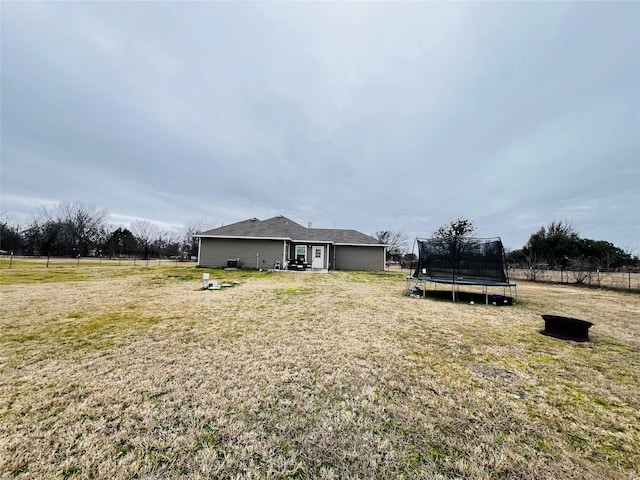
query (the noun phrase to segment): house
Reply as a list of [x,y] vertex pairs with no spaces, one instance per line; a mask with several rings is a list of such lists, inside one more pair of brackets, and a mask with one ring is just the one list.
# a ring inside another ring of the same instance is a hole
[[354,230],[306,228],[282,215],[265,220],[253,218],[200,233],[195,236],[199,243],[197,266],[208,267],[218,267],[237,266],[245,268],[267,269],[284,267],[288,264],[306,266],[313,269],[370,270],[384,270],[387,245],[381,244],[377,239]]

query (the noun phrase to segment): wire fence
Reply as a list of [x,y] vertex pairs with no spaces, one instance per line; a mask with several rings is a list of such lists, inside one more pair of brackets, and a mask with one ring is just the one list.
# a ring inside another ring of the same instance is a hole
[[607,288],[640,291],[640,273],[630,270],[608,271],[603,271],[599,270],[591,271],[582,270],[578,271],[572,270],[545,270],[541,269],[535,270],[519,268],[509,268],[509,276],[510,280],[519,280],[588,286],[592,287]]
[[0,269],[9,269],[21,267],[26,267],[35,268],[40,267],[44,268],[65,267],[96,266],[112,267],[117,266],[159,266],[178,265],[195,266],[196,262],[191,259],[187,260],[178,256],[174,257],[157,258],[144,258],[132,256],[114,258],[102,257],[81,257],[71,258],[67,257],[25,256],[3,255],[0,259]]
[[[600,271],[549,270],[541,269],[536,270],[508,267],[509,279],[513,281],[518,280],[565,284],[636,291],[640,291],[640,272],[628,270],[624,271]],[[102,257],[78,257],[74,258],[62,257],[2,255],[0,259],[0,269],[25,268],[50,268],[92,266],[112,267],[117,266],[167,266],[174,265],[195,266],[196,262],[191,259],[186,259],[178,256],[161,258],[144,258],[132,256],[114,258]],[[389,270],[411,272],[411,269],[403,268],[396,264],[387,266]]]
[[[530,281],[574,285],[581,285],[593,287],[606,288],[635,291],[640,291],[640,272],[625,268],[617,271],[605,271],[601,270],[587,271],[561,270],[539,269],[534,270],[522,268],[510,267],[508,269],[509,279],[513,281]],[[387,270],[405,272],[409,274],[413,273],[413,268],[407,267],[402,267],[397,263],[390,263]]]

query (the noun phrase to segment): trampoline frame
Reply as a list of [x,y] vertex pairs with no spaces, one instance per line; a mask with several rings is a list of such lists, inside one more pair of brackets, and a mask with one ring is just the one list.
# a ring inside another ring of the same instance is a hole
[[472,286],[480,286],[482,289],[482,293],[485,297],[485,305],[489,304],[489,295],[488,291],[489,287],[502,287],[503,295],[505,298],[507,289],[509,290],[509,295],[513,300],[514,304],[518,303],[517,284],[510,282],[496,282],[473,279],[469,279],[459,278],[454,281],[452,278],[437,277],[419,276],[406,276],[406,286],[405,295],[410,296],[414,293],[416,289],[421,290],[423,299],[427,297],[426,283],[441,284],[448,284],[452,285],[452,299],[455,301],[456,294],[459,293],[459,285]]

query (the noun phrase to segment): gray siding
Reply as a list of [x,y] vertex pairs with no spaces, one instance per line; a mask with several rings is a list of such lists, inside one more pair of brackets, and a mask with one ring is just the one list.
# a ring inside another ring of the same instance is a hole
[[284,241],[280,240],[264,240],[230,239],[201,238],[201,246],[198,266],[207,267],[227,267],[227,259],[232,259],[239,258],[243,268],[256,268],[256,254],[259,254],[259,268],[272,269],[275,262],[282,262]]
[[339,270],[384,270],[385,261],[384,254],[384,247],[372,246],[335,246],[335,268]]

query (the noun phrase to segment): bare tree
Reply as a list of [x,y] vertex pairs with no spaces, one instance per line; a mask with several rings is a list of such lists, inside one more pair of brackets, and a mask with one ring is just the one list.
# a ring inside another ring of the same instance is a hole
[[448,255],[452,265],[454,272],[458,267],[459,260],[461,255],[465,250],[468,242],[464,239],[471,235],[476,229],[472,221],[461,217],[456,220],[442,226],[437,229],[433,234],[434,238],[440,240],[437,244],[442,254]]
[[[472,243],[465,238],[469,236],[476,230],[473,222],[465,218],[461,217],[456,220],[442,226],[437,229],[434,233],[434,238],[439,239],[436,243],[437,247],[441,254],[446,256],[450,265],[453,285],[455,285],[456,278],[459,274],[461,259],[465,252]],[[453,301],[456,301],[455,288],[451,290]]]
[[583,257],[579,257],[570,260],[569,265],[571,273],[572,274],[576,284],[581,285],[587,283],[591,284],[591,281],[593,266],[589,260]]
[[387,260],[398,261],[402,259],[408,248],[408,238],[403,232],[387,230],[383,231],[377,231],[374,235],[374,237],[384,244],[388,245],[387,250]]
[[536,252],[531,252],[525,256],[526,267],[524,270],[524,274],[526,279],[534,282],[542,279],[543,274],[545,265],[537,256]]
[[157,225],[145,220],[134,220],[130,226],[130,231],[132,232],[136,239],[144,257],[148,259],[152,246],[162,238],[162,230]]
[[56,242],[61,253],[66,253],[74,256],[87,254],[89,250],[104,239],[109,212],[105,209],[101,209],[92,204],[80,202],[62,202],[50,209],[44,206],[38,207],[38,217],[35,222],[48,230],[57,232]]
[[472,235],[476,229],[472,221],[462,217],[461,217],[456,220],[442,226],[437,229],[433,234],[435,238],[446,239],[456,239]]
[[181,241],[182,245],[181,248],[183,256],[191,257],[197,253],[198,247],[197,241],[193,238],[195,234],[204,232],[218,227],[222,225],[220,221],[216,219],[207,218],[191,219],[187,223],[180,231]]

